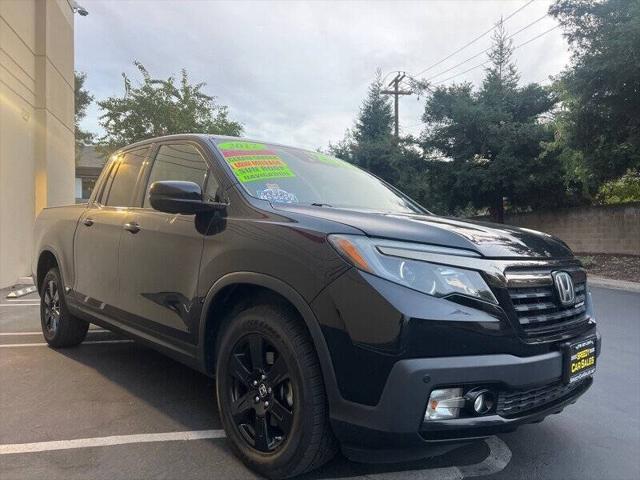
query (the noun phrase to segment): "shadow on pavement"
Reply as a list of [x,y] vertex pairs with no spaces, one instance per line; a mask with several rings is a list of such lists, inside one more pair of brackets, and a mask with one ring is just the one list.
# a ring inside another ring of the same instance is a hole
[[[155,351],[137,344],[114,344],[102,346],[99,351],[88,346],[57,351],[70,359],[89,367],[118,386],[125,389],[137,398],[180,423],[188,430],[222,429],[215,396],[215,384],[214,380]],[[345,478],[378,474],[429,469],[435,469],[476,464],[484,460],[490,452],[485,441],[478,441],[463,446],[444,455],[415,462],[399,464],[364,464],[352,462],[340,455],[321,469],[299,478],[306,480],[325,478]]]
[[99,346],[90,345],[69,349],[63,349],[55,351],[70,359],[89,367],[111,382],[126,390],[141,401],[175,420],[187,430],[222,429],[218,415],[214,380],[155,351],[134,343],[124,343]]

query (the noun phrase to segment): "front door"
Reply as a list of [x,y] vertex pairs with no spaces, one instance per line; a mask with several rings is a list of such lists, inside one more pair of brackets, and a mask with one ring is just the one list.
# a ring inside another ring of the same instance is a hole
[[82,305],[103,311],[108,307],[118,306],[118,260],[119,246],[128,211],[142,166],[149,149],[148,146],[121,153],[110,162],[103,186],[80,219],[74,242],[75,272],[74,297]]
[[218,185],[198,145],[190,142],[160,144],[151,166],[143,197],[138,208],[132,208],[126,221],[133,228],[123,234],[119,258],[119,291],[126,304],[125,308],[129,314],[129,321],[142,330],[150,330],[156,335],[170,339],[176,339],[190,343],[196,343],[195,335],[201,306],[196,296],[200,264],[203,249],[204,235],[196,230],[195,215],[168,214],[154,210],[149,203],[148,192],[152,182],[166,180],[192,181],[200,185],[204,194],[214,198]]

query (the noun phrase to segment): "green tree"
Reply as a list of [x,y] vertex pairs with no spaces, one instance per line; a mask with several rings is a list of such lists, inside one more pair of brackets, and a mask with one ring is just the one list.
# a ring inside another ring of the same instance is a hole
[[86,116],[86,110],[93,100],[94,98],[84,86],[86,79],[86,73],[80,72],[74,72],[74,86],[75,128],[75,137],[76,153],[81,146],[89,144],[92,142],[94,135],[91,133],[84,130],[80,127],[80,123]]
[[[376,77],[368,89],[367,96],[363,101],[353,128],[347,130],[343,139],[335,144],[330,143],[328,149],[329,153],[366,169],[398,188],[418,202],[435,212],[446,213],[446,198],[438,193],[437,186],[442,174],[441,162],[432,162],[426,161],[416,140],[409,136],[397,141],[393,135],[393,112],[391,102],[382,92],[383,87],[381,74],[378,70]],[[423,84],[417,84],[413,90],[421,89]]]
[[368,94],[361,107],[353,132],[354,140],[358,143],[374,143],[385,142],[391,139],[394,120],[392,106],[389,97],[382,93],[383,88],[381,70],[376,71],[376,77],[369,87]]
[[335,143],[329,142],[328,149],[327,149],[330,154],[336,157],[351,163],[355,163],[353,156],[353,152],[354,144],[353,136],[350,129],[346,129],[343,139]]
[[593,190],[592,186],[598,183],[584,160],[584,154],[579,150],[570,146],[569,141],[572,126],[568,122],[565,114],[566,106],[560,95],[560,106],[554,113],[549,127],[553,130],[554,135],[551,141],[543,142],[543,151],[541,155],[551,159],[555,159],[563,177],[564,192],[565,196],[564,203],[568,205],[587,205],[593,202]]
[[470,203],[477,208],[489,208],[494,220],[502,222],[504,218],[504,197],[511,206],[524,208],[557,203],[563,192],[561,164],[551,155],[542,155],[542,143],[553,139],[552,128],[541,120],[541,116],[550,110],[556,102],[550,92],[536,84],[519,87],[517,69],[511,60],[513,46],[501,22],[493,35],[493,45],[489,55],[490,64],[480,89],[476,91],[469,82],[448,87],[438,87],[427,101],[423,119],[427,126],[423,136],[423,147],[429,155],[443,155],[451,160],[447,165],[439,187],[446,192],[448,211],[466,207]]
[[241,134],[243,129],[241,124],[230,119],[227,107],[217,103],[215,97],[203,93],[206,83],[191,84],[187,72],[183,69],[179,80],[169,76],[166,80],[153,78],[141,63],[134,62],[142,77],[142,83],[136,87],[124,73],[124,95],[110,97],[97,103],[104,112],[100,117],[100,122],[106,133],[99,139],[102,145],[101,150],[108,154],[125,145],[148,138],[163,135],[185,133],[205,133],[237,136]]
[[556,87],[560,92],[563,108],[561,114],[566,125],[566,147],[580,153],[589,172],[589,190],[594,194],[601,182],[621,176],[629,169],[640,169],[640,62],[640,0],[558,0],[550,9],[550,14],[560,21],[572,50],[572,64],[560,75]]
[[393,121],[393,112],[391,103],[388,97],[382,93],[383,88],[381,72],[378,70],[375,78],[369,87],[367,95],[362,104],[353,129],[347,131],[344,139],[336,144],[329,144],[329,151],[334,155],[364,168],[391,183],[395,183],[398,178],[396,164],[400,155],[400,150],[392,135]]

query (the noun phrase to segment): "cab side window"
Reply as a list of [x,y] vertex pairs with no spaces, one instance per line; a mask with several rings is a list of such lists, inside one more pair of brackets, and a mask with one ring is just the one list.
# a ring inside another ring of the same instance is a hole
[[215,200],[218,184],[215,179],[210,173],[209,168],[207,163],[197,148],[191,144],[173,144],[169,145],[161,145],[155,158],[151,171],[148,182],[144,200],[144,208],[151,208],[149,200],[149,189],[154,182],[161,181],[189,181],[198,184],[201,188],[205,199]]
[[101,200],[104,205],[122,207],[130,206],[140,170],[149,150],[148,146],[126,152],[120,155],[115,159],[108,178],[107,178],[104,190],[102,194]]

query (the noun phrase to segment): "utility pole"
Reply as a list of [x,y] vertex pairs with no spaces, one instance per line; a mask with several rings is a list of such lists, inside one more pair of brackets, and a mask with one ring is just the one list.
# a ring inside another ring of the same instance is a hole
[[413,93],[410,91],[404,91],[399,89],[399,85],[401,81],[405,78],[406,74],[405,72],[398,72],[393,80],[389,83],[389,87],[393,86],[393,90],[383,90],[381,93],[395,96],[394,97],[394,103],[395,125],[395,133],[396,141],[399,137],[399,95],[410,95]]

